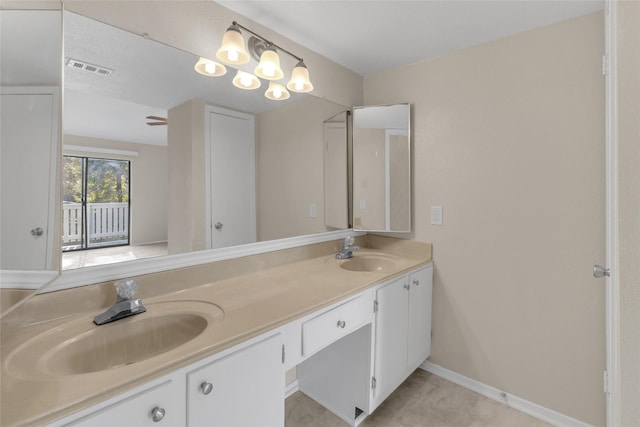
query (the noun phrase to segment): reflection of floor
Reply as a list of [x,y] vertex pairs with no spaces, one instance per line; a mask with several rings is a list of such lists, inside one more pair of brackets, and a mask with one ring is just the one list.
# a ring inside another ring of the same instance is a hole
[[134,245],[104,248],[66,252],[63,252],[62,259],[62,269],[67,270],[91,266],[115,263],[125,261],[146,258],[161,256],[168,254],[166,243],[157,243],[159,244]]

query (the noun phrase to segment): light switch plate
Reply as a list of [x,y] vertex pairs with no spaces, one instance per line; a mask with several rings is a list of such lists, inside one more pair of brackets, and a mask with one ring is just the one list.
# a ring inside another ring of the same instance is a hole
[[443,210],[442,206],[431,206],[431,225],[443,225]]
[[310,203],[309,206],[309,217],[312,218],[316,218],[317,216],[317,208],[316,203]]

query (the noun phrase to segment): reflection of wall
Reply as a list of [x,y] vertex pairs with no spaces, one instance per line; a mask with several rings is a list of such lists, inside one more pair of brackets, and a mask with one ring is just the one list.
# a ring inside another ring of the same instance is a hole
[[[257,192],[257,233],[259,241],[327,231],[324,222],[323,163],[323,122],[346,108],[315,97],[308,97],[300,101],[257,116],[256,124]],[[317,218],[309,218],[309,203],[316,203]]]
[[114,154],[104,154],[81,151],[74,151],[64,150],[64,154],[103,158],[131,160],[131,214],[130,219],[131,241],[133,245],[167,241],[168,178],[167,165],[167,147],[143,144],[139,144],[85,137],[73,135],[64,135],[64,141],[65,145],[100,148],[105,149],[133,151],[138,152],[138,156],[130,156]]
[[[600,72],[603,49],[603,14],[581,17],[365,78],[365,105],[412,101],[415,239],[433,242],[435,266],[432,361],[446,368],[594,425],[604,425],[605,403],[601,380],[604,367],[604,282],[592,279],[590,269],[595,262],[604,260],[604,80]],[[429,205],[444,206],[444,227],[430,226]],[[628,118],[637,128],[637,108]],[[637,86],[626,93],[637,100]],[[631,183],[637,201],[637,179]]]
[[392,230],[410,230],[411,225],[410,216],[410,211],[411,193],[407,190],[411,188],[410,183],[410,171],[408,159],[410,159],[410,148],[407,135],[389,135],[389,175],[390,224]]
[[205,187],[206,175],[205,152],[205,128],[204,101],[190,101],[168,110],[168,119],[170,123],[168,130],[168,167],[170,180],[169,193],[168,235],[168,254],[173,254],[206,249],[206,236],[207,230],[205,226],[206,206],[206,192]]
[[353,185],[354,199],[354,227],[369,230],[386,230],[385,216],[385,129],[356,128],[354,132],[353,145],[353,169],[354,181]]

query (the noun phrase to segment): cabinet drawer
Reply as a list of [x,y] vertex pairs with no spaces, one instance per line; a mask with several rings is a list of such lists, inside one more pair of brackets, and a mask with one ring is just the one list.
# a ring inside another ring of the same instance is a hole
[[184,408],[176,404],[176,397],[184,390],[175,388],[173,381],[167,381],[137,394],[126,398],[75,421],[64,425],[69,426],[85,427],[114,426],[134,426],[139,427],[150,426],[177,426],[184,425]]
[[371,321],[372,311],[371,299],[361,296],[320,315],[302,324],[302,344],[304,357],[307,357],[331,343],[352,332]]

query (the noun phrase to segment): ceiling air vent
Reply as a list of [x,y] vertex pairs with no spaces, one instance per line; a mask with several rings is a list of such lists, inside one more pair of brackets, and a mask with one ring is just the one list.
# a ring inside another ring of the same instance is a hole
[[68,67],[89,72],[106,77],[109,77],[114,71],[114,70],[104,67],[92,64],[74,59],[70,58],[67,58],[67,65]]

